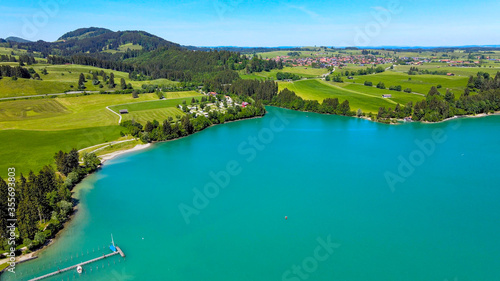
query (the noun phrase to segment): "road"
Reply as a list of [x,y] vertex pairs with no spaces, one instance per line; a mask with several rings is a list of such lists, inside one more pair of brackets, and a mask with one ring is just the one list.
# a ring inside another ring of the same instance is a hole
[[[14,97],[0,98],[0,100],[11,100],[22,99],[38,97],[61,96],[59,95],[72,95],[86,93],[100,93],[100,91],[70,91],[72,92],[60,93],[50,94],[38,95],[20,96]],[[108,92],[115,92],[113,91],[105,91]]]

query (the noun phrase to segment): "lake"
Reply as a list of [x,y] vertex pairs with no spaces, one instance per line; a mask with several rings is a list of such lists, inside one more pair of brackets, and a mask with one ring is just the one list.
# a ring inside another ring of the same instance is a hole
[[500,173],[498,163],[500,152],[500,116],[458,119],[436,124],[413,123],[397,125],[387,125],[354,118],[297,112],[269,107],[266,117],[219,125],[183,139],[154,145],[146,150],[123,155],[106,163],[102,170],[86,179],[76,189],[80,210],[55,244],[42,253],[39,259],[17,266],[17,275],[3,274],[2,280],[25,280],[108,253],[112,233],[115,242],[127,254],[125,259],[115,256],[84,267],[85,273],[79,276],[74,270],[48,280],[329,280],[378,280],[382,281],[419,280],[431,281],[500,280]]

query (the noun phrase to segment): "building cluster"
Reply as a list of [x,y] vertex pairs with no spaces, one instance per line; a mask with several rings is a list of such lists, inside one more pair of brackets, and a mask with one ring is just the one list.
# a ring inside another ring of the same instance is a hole
[[274,58],[271,58],[271,60],[280,61],[280,59],[284,63],[289,64],[295,67],[299,66],[306,67],[314,66],[324,68],[331,67],[337,67],[349,64],[357,64],[361,66],[367,65],[382,64],[394,63],[396,61],[392,58],[377,57],[373,55],[352,55],[350,56],[334,56],[312,57],[301,58],[297,57],[287,56],[278,56]]
[[[247,102],[238,103],[234,102],[230,96],[224,96],[224,100],[221,101],[217,100],[212,103],[206,103],[203,108],[199,104],[185,105],[179,105],[179,109],[183,110],[183,107],[187,107],[188,111],[186,113],[193,114],[197,117],[202,116],[208,117],[210,111],[217,111],[221,113],[225,113],[228,107],[239,106],[243,108],[251,104]],[[218,94],[215,92],[209,92],[204,95],[216,97]]]

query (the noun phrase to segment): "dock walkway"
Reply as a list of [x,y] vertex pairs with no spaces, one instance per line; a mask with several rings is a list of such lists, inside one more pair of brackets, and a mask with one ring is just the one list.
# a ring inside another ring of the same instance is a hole
[[61,273],[69,271],[73,269],[75,269],[79,266],[83,266],[103,259],[119,254],[121,257],[125,257],[125,255],[123,251],[118,247],[116,247],[117,251],[97,258],[90,260],[62,269],[56,271],[30,280],[31,281],[41,280],[47,278],[54,276]]

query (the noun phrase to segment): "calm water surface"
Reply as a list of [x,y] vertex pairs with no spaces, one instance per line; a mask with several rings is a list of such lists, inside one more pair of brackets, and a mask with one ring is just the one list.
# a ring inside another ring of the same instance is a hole
[[461,119],[437,124],[409,124],[390,126],[353,118],[302,113],[269,107],[266,117],[216,126],[184,139],[155,145],[144,151],[125,155],[108,162],[101,171],[85,180],[78,188],[79,210],[75,218],[56,243],[41,254],[39,260],[17,266],[17,275],[4,274],[1,280],[26,280],[109,252],[110,234],[127,255],[125,259],[115,257],[84,267],[86,274],[79,276],[72,270],[49,280],[327,280],[378,280],[382,281],[419,280],[426,281],[463,280],[500,280],[500,173],[497,160],[500,155],[500,116]]

